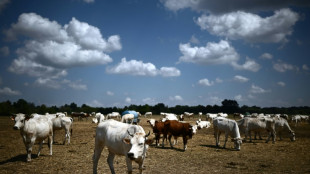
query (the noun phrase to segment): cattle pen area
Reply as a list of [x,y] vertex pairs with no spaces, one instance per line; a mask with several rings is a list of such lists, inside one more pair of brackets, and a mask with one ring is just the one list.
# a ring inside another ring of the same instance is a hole
[[[182,137],[178,137],[178,143],[171,149],[169,143],[165,141],[165,147],[155,147],[155,140],[147,152],[147,156],[144,162],[143,173],[156,174],[179,173],[177,174],[218,173],[310,173],[310,123],[303,123],[296,126],[290,122],[291,128],[295,131],[296,137],[296,141],[292,142],[286,134],[283,135],[283,140],[279,141],[278,136],[274,145],[273,142],[265,143],[268,134],[263,134],[263,140],[253,140],[253,142],[243,142],[240,151],[234,150],[232,141],[228,141],[225,149],[221,148],[215,146],[215,142],[213,126],[199,130],[188,142],[186,151],[183,150],[183,142]],[[73,123],[73,129],[70,145],[63,145],[64,130],[60,130],[55,133],[55,144],[52,146],[53,150],[53,155],[49,156],[49,150],[47,146],[47,140],[44,144],[39,158],[36,154],[39,146],[35,143],[32,153],[32,162],[26,162],[26,151],[19,131],[13,129],[14,122],[8,117],[0,117],[0,174],[12,173],[16,174],[21,173],[92,173],[92,158],[94,150],[96,124],[92,123],[91,119],[79,121],[76,118]],[[107,162],[107,147],[102,152],[98,167],[98,173],[111,173]],[[115,173],[127,173],[126,161],[124,156],[116,156],[114,162]],[[151,128],[147,121],[148,118],[142,116],[139,123],[144,129],[146,133],[151,132],[150,138],[155,138]],[[194,118],[188,118],[184,120],[194,125],[198,118],[197,114]],[[133,173],[139,173],[138,165],[133,162]],[[152,118],[159,119],[163,117],[154,114]],[[221,135],[221,146],[224,142],[224,135]],[[243,139],[244,134],[240,133]]]

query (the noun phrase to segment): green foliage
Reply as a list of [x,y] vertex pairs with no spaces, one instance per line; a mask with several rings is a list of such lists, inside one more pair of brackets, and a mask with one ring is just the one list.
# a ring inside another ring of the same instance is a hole
[[250,106],[244,105],[240,107],[236,100],[230,100],[226,99],[222,101],[222,106],[214,105],[213,106],[209,105],[205,106],[201,105],[196,106],[178,105],[173,107],[169,107],[163,103],[159,103],[153,106],[147,105],[135,105],[125,106],[124,108],[110,107],[102,108],[104,107],[92,107],[84,104],[79,107],[76,103],[66,104],[60,107],[54,106],[47,106],[43,104],[39,106],[35,106],[34,104],[27,101],[23,99],[19,99],[18,101],[14,102],[8,101],[0,102],[0,116],[8,116],[15,113],[23,113],[27,114],[36,113],[43,114],[47,113],[66,112],[70,114],[73,112],[86,112],[84,113],[100,112],[106,114],[113,112],[119,112],[121,113],[126,110],[135,110],[141,113],[142,115],[147,112],[152,112],[157,115],[161,112],[180,114],[186,112],[190,112],[196,114],[200,112],[204,114],[209,113],[216,113],[223,112],[228,114],[239,113],[253,113],[284,114],[294,115],[295,114],[303,114],[305,115],[310,114],[310,106],[296,107],[290,107],[286,108],[282,107],[269,107],[263,108],[256,106]]

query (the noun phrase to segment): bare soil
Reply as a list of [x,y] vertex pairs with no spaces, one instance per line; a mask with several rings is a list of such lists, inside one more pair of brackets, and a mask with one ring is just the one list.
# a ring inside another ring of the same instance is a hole
[[[240,151],[233,150],[233,143],[229,141],[225,149],[215,147],[215,140],[213,134],[213,128],[199,130],[188,143],[188,149],[183,152],[183,143],[182,138],[178,138],[179,142],[172,150],[167,142],[164,148],[151,145],[148,151],[144,166],[144,173],[151,174],[162,174],[173,173],[184,174],[193,173],[197,174],[201,173],[310,173],[310,125],[306,122],[297,127],[290,125],[296,134],[296,141],[292,143],[286,135],[282,141],[277,140],[275,144],[270,143],[265,143],[265,140],[256,140],[252,143],[243,143]],[[36,144],[33,149],[31,162],[26,162],[26,151],[19,131],[13,130],[13,121],[8,117],[0,117],[0,174],[13,173],[76,173],[92,173],[92,158],[94,147],[94,138],[96,125],[91,123],[91,119],[80,121],[74,120],[73,132],[70,145],[62,145],[64,134],[63,130],[56,132],[56,144],[53,145],[53,155],[49,156],[48,144],[44,144],[39,158],[36,154],[39,146]],[[116,156],[114,163],[116,173],[128,173],[124,156]],[[104,149],[100,158],[98,168],[98,173],[110,173],[108,165],[106,161],[107,157],[107,149]],[[142,117],[140,124],[147,132],[152,129],[146,122],[147,118]],[[133,173],[138,173],[138,165],[133,162]],[[194,124],[198,117],[187,120],[191,123]],[[222,135],[221,139],[223,144],[224,137]],[[160,116],[153,116],[153,118],[160,118]],[[266,133],[263,138],[266,138]]]

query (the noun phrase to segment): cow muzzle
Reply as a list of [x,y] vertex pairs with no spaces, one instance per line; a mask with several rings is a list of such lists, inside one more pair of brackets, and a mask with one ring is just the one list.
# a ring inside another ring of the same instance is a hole
[[128,158],[131,160],[135,160],[134,155],[135,154],[130,152],[128,153],[127,154]]
[[19,130],[19,127],[15,126],[12,128],[15,130]]

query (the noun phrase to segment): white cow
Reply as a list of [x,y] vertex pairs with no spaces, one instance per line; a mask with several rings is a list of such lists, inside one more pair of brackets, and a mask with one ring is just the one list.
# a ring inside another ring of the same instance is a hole
[[150,133],[146,135],[144,130],[141,126],[137,125],[132,125],[123,123],[113,120],[107,120],[99,124],[98,125],[96,130],[95,145],[94,153],[93,158],[93,173],[96,174],[97,170],[98,162],[101,155],[102,150],[107,146],[109,152],[107,160],[109,166],[112,174],[115,174],[113,163],[115,155],[121,155],[126,157],[126,161],[127,165],[128,173],[132,173],[132,161],[138,162],[139,168],[139,173],[141,174],[143,169],[142,170],[144,160],[148,146],[154,141],[151,139],[147,139],[147,137]]
[[166,114],[165,118],[162,118],[162,122],[165,122],[167,120],[177,120],[178,121],[177,115],[173,114]]
[[120,120],[121,115],[117,112],[113,112],[108,114],[107,115],[107,119],[110,119],[115,118],[119,120]]
[[152,116],[152,112],[146,112],[144,116],[144,117],[151,116]]
[[286,119],[280,117],[279,119],[275,119],[275,129],[277,134],[280,138],[281,141],[282,139],[282,132],[283,132],[287,131],[289,134],[290,139],[291,141],[295,141],[295,134],[294,132],[290,127]]
[[228,116],[228,114],[224,113],[218,113],[219,118],[220,117],[227,118]]
[[214,119],[218,117],[218,114],[207,113],[206,115],[206,119],[209,120],[213,121]]
[[122,116],[121,122],[124,123],[128,123],[132,124],[134,119],[134,114],[126,114]]
[[[53,126],[53,142],[55,142],[54,139],[55,135],[55,131],[58,130],[64,129],[65,131],[65,137],[63,143],[64,145],[67,139],[67,143],[70,144],[70,130],[72,135],[73,118],[65,116],[65,114],[61,113],[57,113],[55,114],[49,114],[44,116],[48,117],[52,122]],[[38,115],[37,113],[36,115]]]
[[247,139],[248,134],[250,137],[250,142],[252,142],[251,133],[252,131],[258,133],[263,131],[267,131],[269,134],[268,138],[267,138],[266,142],[267,144],[272,136],[272,140],[274,144],[275,143],[276,137],[275,125],[275,121],[274,119],[265,117],[257,118],[246,117],[246,118],[239,120],[238,119],[238,124],[241,130],[245,132],[245,139]]
[[198,116],[201,120],[203,113],[201,112],[199,112],[198,115]]
[[194,113],[184,112],[184,116],[190,118],[190,117],[194,117]]
[[196,120],[196,124],[199,130],[200,129],[201,129],[205,127],[205,128],[209,128],[211,125],[210,121],[201,121],[201,120],[200,118],[197,122]]
[[52,150],[53,138],[52,140],[53,134],[53,128],[51,120],[50,120],[46,117],[41,117],[33,118],[33,116],[26,116],[23,114],[15,114],[17,115],[11,117],[15,122],[14,127],[12,127],[16,130],[20,130],[21,135],[23,139],[24,144],[26,148],[27,154],[27,162],[31,161],[31,158],[32,148],[36,140],[40,143],[38,151],[37,156],[40,156],[40,150],[42,149],[43,141],[44,139],[48,138],[49,142],[50,155],[52,155]]
[[98,123],[98,124],[104,121],[105,120],[105,116],[99,112],[95,114],[95,119],[97,120],[96,123]]
[[228,134],[232,139],[232,140],[234,143],[234,147],[236,150],[240,150],[241,149],[242,139],[241,139],[239,130],[238,125],[236,121],[224,118],[217,118],[213,120],[214,132],[215,139],[216,141],[216,146],[219,146],[220,144],[219,139],[220,141],[220,135],[223,131],[225,134],[225,142],[223,148],[227,147],[226,146],[226,143],[228,139]]

